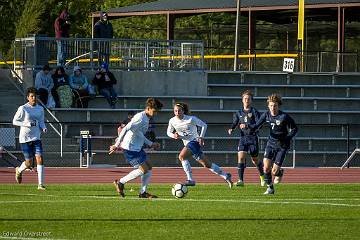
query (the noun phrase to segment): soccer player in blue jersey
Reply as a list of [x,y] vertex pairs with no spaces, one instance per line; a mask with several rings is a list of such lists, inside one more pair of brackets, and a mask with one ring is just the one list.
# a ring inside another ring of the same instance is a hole
[[145,136],[149,126],[149,119],[155,116],[156,113],[161,110],[163,104],[158,99],[148,98],[145,105],[145,110],[136,114],[126,126],[121,131],[114,145],[110,146],[109,154],[111,154],[118,149],[119,145],[123,149],[126,161],[133,167],[136,168],[125,176],[118,180],[113,181],[117,191],[121,197],[125,197],[124,189],[125,184],[130,181],[139,177],[141,177],[142,185],[139,194],[139,198],[154,198],[158,197],[147,192],[147,187],[150,181],[152,165],[145,152],[143,149],[144,143],[156,150],[160,148],[160,144],[149,140]]
[[[280,110],[279,108],[282,103],[281,97],[277,94],[273,94],[268,97],[267,101],[269,110],[262,114],[259,120],[253,125],[248,126],[255,131],[258,129],[266,122],[270,125],[270,133],[265,150],[263,162],[264,162],[265,181],[267,185],[266,195],[270,194],[274,194],[274,188],[272,180],[272,175],[276,176],[274,177],[274,183],[280,183],[284,172],[281,168],[283,162],[290,147],[291,139],[295,136],[298,131],[297,127],[294,120],[286,113]],[[245,128],[245,124],[241,124],[240,128]]]
[[23,153],[25,160],[21,165],[15,169],[16,173],[15,178],[18,183],[22,183],[22,175],[25,170],[30,168],[32,164],[33,159],[36,159],[37,166],[38,180],[38,190],[45,190],[44,181],[44,170],[43,151],[41,139],[41,133],[46,133],[47,129],[44,120],[44,112],[43,107],[37,104],[37,90],[33,87],[27,88],[27,103],[19,107],[13,119],[13,125],[20,127],[19,140]]
[[[209,161],[204,154],[201,149],[204,144],[204,137],[207,129],[207,125],[201,120],[195,116],[189,115],[189,108],[187,104],[183,103],[176,103],[174,106],[174,117],[169,120],[167,131],[167,135],[171,138],[176,139],[180,139],[183,141],[184,147],[179,154],[179,159],[185,172],[187,176],[187,180],[184,184],[187,186],[195,186],[195,181],[193,180],[191,166],[187,159],[191,156],[203,166],[207,168],[212,172],[217,175],[223,178],[231,189],[233,184],[231,178],[231,174],[225,172],[216,164]],[[198,131],[198,127],[202,128],[199,135]]]
[[239,179],[235,186],[244,186],[244,173],[246,166],[246,156],[248,152],[251,157],[253,163],[257,168],[259,172],[261,186],[265,186],[263,166],[263,162],[258,160],[258,155],[259,151],[258,146],[258,136],[257,132],[247,127],[250,124],[255,124],[259,118],[260,114],[255,108],[251,106],[253,95],[250,90],[245,90],[242,95],[242,100],[243,106],[234,116],[233,121],[231,126],[228,130],[228,134],[231,135],[233,131],[243,123],[247,128],[240,129],[240,137],[238,147],[238,171]]

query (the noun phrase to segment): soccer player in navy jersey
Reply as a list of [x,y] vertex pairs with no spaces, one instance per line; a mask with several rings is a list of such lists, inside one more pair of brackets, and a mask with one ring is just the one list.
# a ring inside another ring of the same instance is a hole
[[[283,175],[283,169],[281,169],[282,164],[290,147],[291,139],[295,136],[298,131],[297,127],[294,120],[286,113],[280,110],[279,108],[282,103],[281,97],[277,94],[273,94],[268,97],[267,101],[269,110],[262,114],[259,120],[253,125],[248,125],[254,131],[258,130],[266,121],[270,127],[270,133],[265,150],[263,162],[264,162],[265,181],[267,185],[267,189],[264,195],[274,194],[274,188],[272,180],[272,175],[276,176],[274,177],[274,183],[280,183]],[[240,128],[245,128],[245,124],[241,124]]]
[[260,178],[261,186],[265,186],[263,166],[263,162],[258,160],[258,155],[259,151],[258,146],[258,132],[248,128],[248,124],[255,124],[259,118],[260,114],[255,108],[251,106],[253,95],[250,90],[245,90],[242,95],[242,99],[243,107],[235,113],[232,124],[228,130],[228,134],[231,135],[233,131],[242,124],[245,124],[246,128],[240,129],[240,137],[238,147],[238,171],[239,179],[235,186],[244,186],[244,173],[246,166],[246,156],[248,152],[251,157],[253,164],[258,168]]

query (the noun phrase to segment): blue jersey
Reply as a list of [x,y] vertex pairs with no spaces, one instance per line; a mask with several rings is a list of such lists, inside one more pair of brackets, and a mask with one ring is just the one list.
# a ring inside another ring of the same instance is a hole
[[281,111],[276,116],[272,116],[268,110],[267,112],[263,113],[259,119],[256,124],[249,126],[253,129],[256,130],[260,128],[266,121],[270,126],[269,144],[275,145],[279,145],[285,148],[290,148],[290,140],[295,136],[298,131],[297,127],[294,120],[286,113]]
[[257,122],[260,116],[260,114],[255,108],[251,107],[250,110],[247,111],[243,109],[238,110],[234,115],[232,124],[230,128],[233,129],[234,129],[241,124],[245,124],[247,127],[243,129],[240,129],[241,133],[240,132],[241,136],[245,136],[252,135],[252,136],[257,135],[257,131],[248,127],[248,126],[253,125]]

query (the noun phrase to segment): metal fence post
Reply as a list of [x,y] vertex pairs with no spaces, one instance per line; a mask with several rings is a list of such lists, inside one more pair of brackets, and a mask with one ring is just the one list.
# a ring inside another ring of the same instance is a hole
[[295,142],[296,140],[297,139],[293,138],[293,166],[291,167],[295,168],[296,164],[296,157]]

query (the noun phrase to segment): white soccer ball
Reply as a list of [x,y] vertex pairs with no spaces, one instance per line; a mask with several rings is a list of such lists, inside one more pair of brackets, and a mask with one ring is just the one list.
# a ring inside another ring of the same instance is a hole
[[171,191],[173,196],[176,198],[181,198],[185,197],[188,192],[188,190],[187,186],[184,185],[180,183],[175,183],[177,184],[174,184]]

